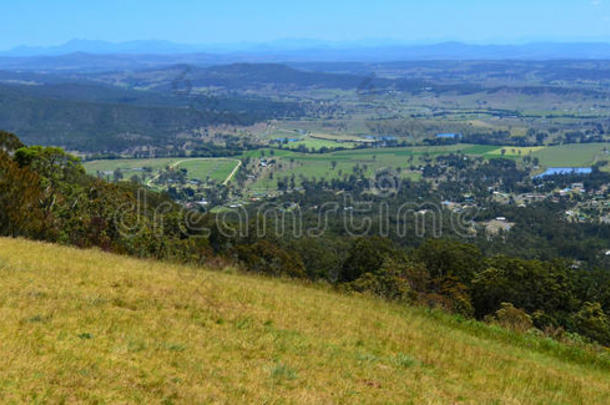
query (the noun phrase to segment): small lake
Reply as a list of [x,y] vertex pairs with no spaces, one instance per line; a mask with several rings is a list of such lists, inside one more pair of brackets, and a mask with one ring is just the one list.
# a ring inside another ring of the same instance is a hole
[[544,178],[545,177],[557,175],[583,174],[592,174],[592,168],[588,167],[568,167],[570,168],[564,167],[554,167],[552,168],[548,168],[545,172],[534,177],[534,179]]
[[277,138],[271,141],[273,142],[282,143],[293,142],[297,142],[301,140],[302,139],[296,138]]

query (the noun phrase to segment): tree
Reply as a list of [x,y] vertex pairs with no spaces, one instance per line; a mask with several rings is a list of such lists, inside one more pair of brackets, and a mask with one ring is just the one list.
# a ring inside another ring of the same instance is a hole
[[479,272],[483,265],[483,255],[476,246],[448,240],[433,239],[427,241],[415,251],[415,257],[419,262],[423,263],[428,270],[433,282],[438,288],[445,277],[456,277],[459,282],[469,286],[475,274]]
[[487,260],[487,269],[477,274],[472,283],[471,293],[476,315],[482,317],[496,311],[503,302],[509,302],[518,308],[522,308],[530,314],[540,310],[559,323],[564,318],[564,314],[571,312],[577,304],[574,294],[574,284],[567,267],[560,262],[554,263],[542,262],[534,260],[531,261],[501,256]]
[[305,267],[301,258],[297,255],[288,253],[275,244],[265,240],[261,240],[251,245],[239,245],[236,249],[239,258],[249,270],[260,273],[276,276],[287,276],[297,278],[305,278]]
[[382,265],[388,257],[404,257],[404,253],[400,252],[389,239],[378,237],[371,237],[369,238],[359,238],[354,241],[349,251],[348,256],[342,267],[339,277],[339,282],[351,282],[356,280],[365,273],[377,274]]
[[600,303],[585,302],[580,310],[574,315],[572,320],[578,332],[579,333],[606,345],[610,345],[610,320],[607,314],[604,313]]
[[123,174],[120,168],[116,168],[113,173],[113,178],[115,182],[118,182],[122,180],[123,178]]
[[7,236],[24,236],[38,239],[44,237],[43,230],[47,219],[40,207],[40,201],[44,198],[40,186],[41,179],[38,175],[27,168],[20,168],[4,151],[0,150],[0,234]]
[[18,149],[24,147],[24,146],[16,135],[4,131],[0,131],[0,151],[4,151],[6,153],[10,155],[14,153]]

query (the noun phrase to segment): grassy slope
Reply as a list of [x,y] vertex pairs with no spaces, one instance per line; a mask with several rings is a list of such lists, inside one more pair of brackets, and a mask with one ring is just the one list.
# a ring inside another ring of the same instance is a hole
[[584,403],[607,403],[610,396],[608,362],[604,368],[586,356],[565,360],[571,352],[559,344],[540,345],[542,339],[526,338],[485,326],[457,322],[454,318],[363,297],[352,297],[278,280],[191,268],[18,240],[0,239],[0,388],[0,402],[22,401],[157,402],[163,399],[178,402],[294,402],[303,403],[338,402],[427,403],[431,402]]

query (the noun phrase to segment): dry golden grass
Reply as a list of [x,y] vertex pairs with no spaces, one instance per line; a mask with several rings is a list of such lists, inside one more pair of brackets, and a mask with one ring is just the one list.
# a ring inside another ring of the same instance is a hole
[[284,281],[159,263],[20,240],[0,239],[0,402],[169,403],[535,403],[610,404],[610,375],[606,368],[572,362],[453,326],[419,308],[407,308],[369,298],[336,294],[322,287],[310,287]]

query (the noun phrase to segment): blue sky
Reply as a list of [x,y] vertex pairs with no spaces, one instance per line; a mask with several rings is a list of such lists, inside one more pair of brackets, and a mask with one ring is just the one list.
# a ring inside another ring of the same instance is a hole
[[7,49],[19,45],[56,45],[74,38],[104,40],[116,42],[141,39],[161,39],[184,43],[209,43],[262,42],[287,38],[307,38],[340,41],[376,38],[434,42],[450,40],[490,43],[507,43],[544,40],[559,41],[592,40],[610,40],[610,0],[424,0],[417,1],[403,0],[327,0],[291,1],[287,0],[211,1],[178,0],[170,1],[148,0],[120,0],[89,1],[55,0],[51,1],[31,0],[1,1],[0,49]]

